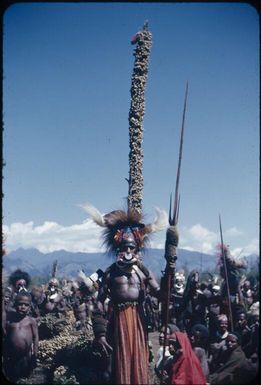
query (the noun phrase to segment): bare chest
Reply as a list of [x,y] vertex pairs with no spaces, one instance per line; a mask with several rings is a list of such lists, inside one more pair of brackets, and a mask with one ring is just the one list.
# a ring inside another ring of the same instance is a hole
[[136,271],[128,273],[122,271],[118,271],[111,274],[109,282],[109,289],[111,293],[113,299],[117,301],[136,301],[140,298],[141,294],[144,290],[145,286],[145,278],[144,274],[140,271],[137,273]]

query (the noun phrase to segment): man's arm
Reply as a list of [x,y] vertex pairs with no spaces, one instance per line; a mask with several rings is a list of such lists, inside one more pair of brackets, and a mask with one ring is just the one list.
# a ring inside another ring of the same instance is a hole
[[106,337],[107,327],[107,323],[105,311],[104,302],[107,297],[108,293],[108,283],[109,275],[106,275],[99,290],[98,296],[96,301],[94,304],[94,308],[92,314],[92,321],[94,336],[95,336],[94,341],[94,345],[101,347],[107,356],[113,351],[112,347],[108,343]]
[[39,337],[38,327],[37,323],[35,319],[31,317],[31,324],[33,340],[33,353],[35,357],[36,357],[38,353]]

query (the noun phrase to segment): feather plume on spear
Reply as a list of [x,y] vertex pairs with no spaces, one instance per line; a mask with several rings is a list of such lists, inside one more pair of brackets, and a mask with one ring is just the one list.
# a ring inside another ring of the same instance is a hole
[[52,272],[51,276],[52,278],[56,278],[57,272],[58,260],[55,260],[53,263]]

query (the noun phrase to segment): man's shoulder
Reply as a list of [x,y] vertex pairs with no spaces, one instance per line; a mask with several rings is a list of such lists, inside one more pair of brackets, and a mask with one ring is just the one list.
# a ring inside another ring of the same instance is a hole
[[147,278],[151,276],[152,274],[151,270],[146,267],[143,263],[144,262],[139,262],[137,266],[138,266],[138,267],[146,277]]
[[109,274],[110,273],[115,270],[116,270],[117,266],[116,262],[114,262],[110,265],[109,265],[105,271],[105,275]]

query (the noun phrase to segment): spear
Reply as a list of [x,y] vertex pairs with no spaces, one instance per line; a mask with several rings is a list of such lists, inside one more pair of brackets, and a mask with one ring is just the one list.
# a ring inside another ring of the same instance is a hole
[[188,88],[188,83],[187,81],[186,87],[185,98],[183,111],[182,122],[181,134],[180,139],[179,156],[177,173],[176,180],[175,194],[173,212],[173,216],[171,220],[170,221],[170,225],[176,225],[178,221],[179,207],[180,198],[179,193],[179,185],[180,175],[181,165],[183,146],[184,129],[185,125],[185,118],[187,102]]
[[167,230],[165,246],[165,256],[166,260],[170,262],[171,266],[166,267],[165,272],[167,276],[167,293],[165,309],[166,313],[164,321],[164,332],[163,355],[162,359],[161,380],[161,385],[163,382],[163,375],[164,365],[163,365],[165,357],[167,338],[167,331],[169,319],[169,308],[170,300],[171,282],[175,283],[174,282],[175,270],[175,264],[177,259],[176,250],[178,243],[178,234],[176,226],[178,222],[180,201],[179,186],[180,175],[182,155],[185,120],[187,102],[188,90],[188,81],[186,87],[181,130],[179,152],[179,156],[177,172],[176,178],[175,195],[173,205],[173,215],[172,212],[172,193],[170,197],[169,216],[169,226]]
[[227,289],[228,302],[229,310],[229,315],[231,327],[231,331],[233,332],[233,321],[232,314],[231,301],[229,284],[228,280],[227,267],[225,254],[224,249],[223,236],[222,232],[221,217],[219,213],[219,225],[220,229],[221,245],[221,249],[223,261],[224,266],[225,278],[226,285]]

